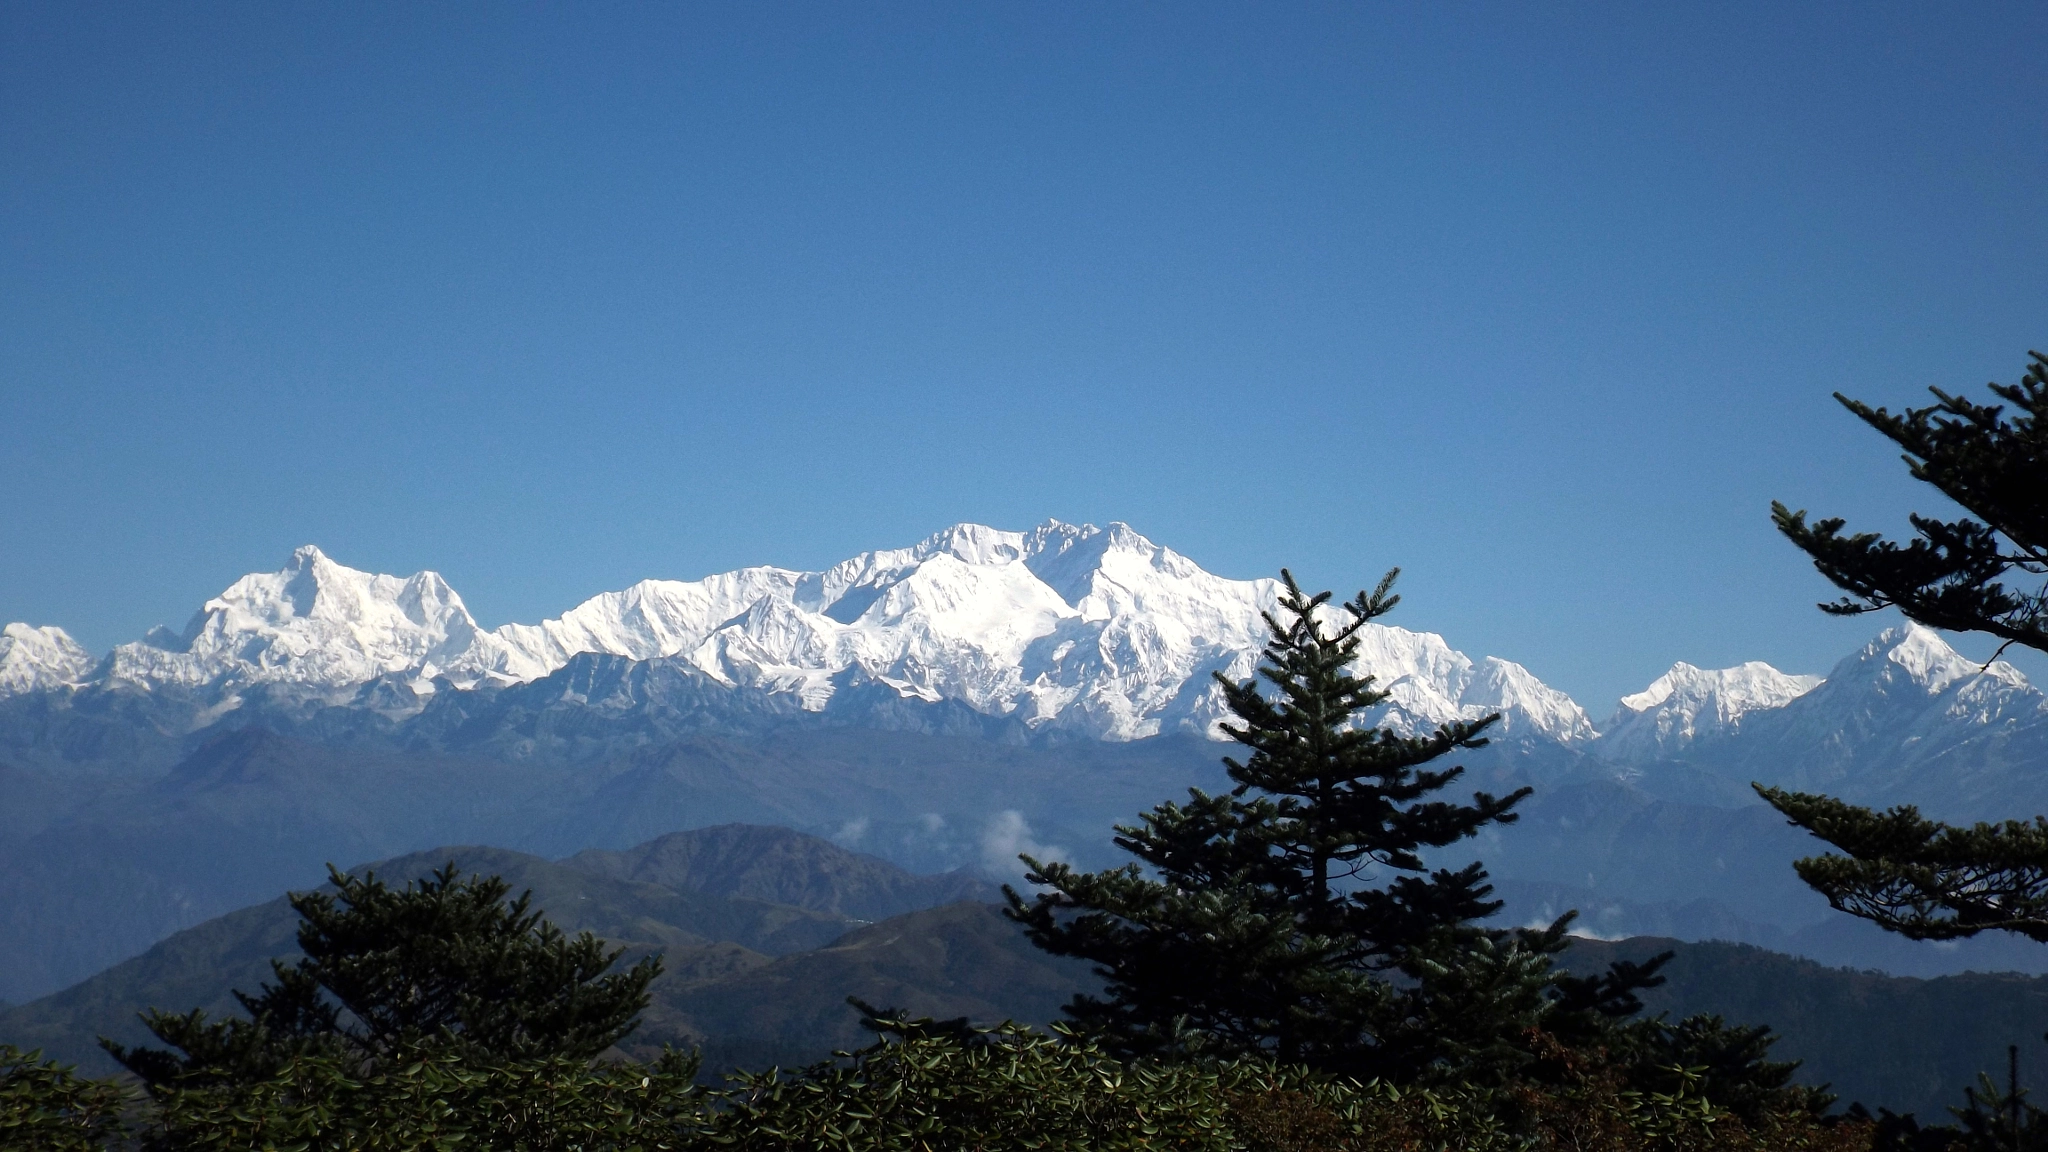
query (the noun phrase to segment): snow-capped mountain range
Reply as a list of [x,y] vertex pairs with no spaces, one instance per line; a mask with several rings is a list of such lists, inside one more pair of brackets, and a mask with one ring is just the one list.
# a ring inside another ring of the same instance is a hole
[[[1228,787],[1215,750],[1175,736],[1215,736],[1222,709],[1210,672],[1248,676],[1264,643],[1276,582],[1226,580],[1123,526],[1049,524],[1021,533],[960,524],[908,548],[864,553],[818,573],[759,566],[691,581],[651,580],[592,598],[547,621],[484,629],[440,575],[375,576],[301,547],[279,571],[247,575],[204,604],[187,625],[92,655],[57,628],[7,624],[0,639],[0,924],[0,996],[40,995],[141,949],[165,933],[324,875],[322,867],[454,843],[492,843],[556,855],[724,821],[784,824],[839,837],[926,871],[1009,858],[1022,837],[1106,856],[1110,826],[1189,786]],[[1678,663],[1596,726],[1577,703],[1508,660],[1467,658],[1434,634],[1372,624],[1362,631],[1359,664],[1392,693],[1382,722],[1413,729],[1500,711],[1499,739],[1461,760],[1475,789],[1536,788],[1513,828],[1488,829],[1472,846],[1498,877],[1546,900],[1605,901],[1601,929],[1778,941],[1826,913],[1789,867],[1813,845],[1761,804],[1750,782],[1822,790],[1863,804],[1915,803],[1940,820],[1977,820],[2048,811],[2048,699],[2005,663],[1980,668],[1916,625],[1887,630],[1821,677],[1788,675],[1758,662],[1715,671]],[[1869,955],[1835,952],[1830,962],[1876,963]]]
[[1788,675],[1765,663],[1753,661],[1729,669],[1705,670],[1680,661],[1641,692],[1622,697],[1616,715],[1602,727],[1600,746],[1602,756],[1621,760],[1653,759],[1672,754],[1700,740],[1738,731],[1746,713],[1781,708],[1823,683],[1821,676]]
[[[714,682],[822,710],[853,676],[919,702],[951,702],[1026,725],[1120,742],[1175,731],[1214,735],[1224,709],[1210,673],[1249,676],[1267,633],[1260,614],[1276,605],[1277,581],[1222,579],[1118,522],[1103,528],[1050,521],[1025,533],[959,524],[908,548],[863,553],[818,573],[757,566],[693,581],[651,580],[592,598],[551,620],[483,629],[440,575],[380,576],[342,566],[311,545],[296,550],[282,571],[247,575],[204,604],[181,633],[160,628],[95,660],[58,628],[10,624],[0,636],[0,697],[95,687],[148,691],[171,686],[197,694],[217,717],[254,686],[345,705],[372,681],[402,681],[416,694],[536,682],[586,654],[678,663]],[[1509,660],[1468,658],[1434,634],[1375,624],[1365,628],[1359,664],[1393,694],[1382,722],[1410,729],[1500,712],[1499,735],[1578,748],[1605,760],[1633,763],[1693,756],[1758,723],[1818,725],[1813,740],[1847,747],[1841,714],[1874,692],[1893,700],[1891,727],[1909,710],[1921,726],[1983,728],[2041,718],[2045,699],[2009,664],[1979,669],[1918,625],[1887,632],[1824,679],[1786,674],[1759,662],[1713,671],[1679,663],[1597,727],[1577,703]]]
[[[1222,713],[1210,672],[1249,676],[1267,632],[1259,614],[1275,606],[1277,582],[1225,580],[1116,522],[1106,528],[1050,522],[1021,534],[963,523],[908,548],[864,553],[818,573],[757,566],[693,581],[650,580],[592,598],[554,619],[487,630],[477,625],[452,587],[431,571],[405,578],[354,571],[310,546],[298,549],[280,572],[247,575],[204,605],[180,634],[161,628],[92,662],[59,629],[10,625],[0,657],[0,695],[70,684],[176,685],[209,693],[229,707],[240,689],[264,683],[339,698],[380,677],[407,677],[416,691],[532,682],[587,652],[640,660],[679,659],[720,683],[798,697],[807,710],[822,709],[850,669],[916,700],[961,702],[978,711],[1117,741],[1181,730],[1208,732]],[[1470,660],[1433,634],[1375,625],[1368,630],[1360,663],[1393,692],[1389,721],[1420,726],[1501,711],[1503,732],[1573,743],[1594,737],[1593,724],[1573,701],[1507,660]]]
[[8,623],[0,632],[0,696],[60,688],[86,678],[94,664],[92,656],[57,627],[34,627],[21,623]]

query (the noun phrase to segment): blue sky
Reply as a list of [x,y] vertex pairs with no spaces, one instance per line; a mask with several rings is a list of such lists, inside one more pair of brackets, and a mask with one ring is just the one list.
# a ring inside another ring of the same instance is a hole
[[1821,671],[1878,627],[1815,612],[1827,588],[1767,524],[1772,497],[1893,530],[1908,509],[1938,510],[1880,441],[1832,404],[1833,389],[1892,405],[2018,376],[2027,348],[2048,346],[2048,91],[2038,80],[2048,9],[2018,5],[1173,5],[8,5],[0,32],[0,618],[62,625],[96,649],[184,619],[208,594],[312,541],[357,568],[443,571],[486,623],[535,619],[645,576],[689,578],[754,562],[813,567],[953,524],[1122,519],[1221,574],[1251,577],[1289,565],[1310,582],[1354,588],[1395,563],[1407,570],[1399,622],[1526,665],[1600,714],[1676,660]]

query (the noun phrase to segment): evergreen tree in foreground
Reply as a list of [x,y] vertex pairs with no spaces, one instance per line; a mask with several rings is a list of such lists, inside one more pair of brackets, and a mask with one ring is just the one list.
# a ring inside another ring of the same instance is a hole
[[[2048,583],[2026,587],[2048,574],[2048,359],[2036,351],[2019,385],[1989,387],[2017,413],[1932,389],[1937,404],[1896,414],[1835,394],[1838,401],[1903,449],[1910,472],[1971,514],[1952,521],[1912,514],[1917,537],[1904,546],[1873,533],[1845,535],[1841,518],[1807,523],[1805,514],[1773,503],[1776,526],[1848,597],[1819,607],[1830,614],[1851,615],[1890,607],[1929,627],[1984,633],[2048,653]],[[1843,852],[1797,861],[1798,874],[1837,908],[1913,938],[1949,939],[2002,928],[2048,943],[2048,817],[1954,827],[1925,819],[1910,805],[1880,813],[1831,798],[1757,786],[1764,798],[1790,819]]]
[[1363,626],[1394,608],[1393,573],[1339,610],[1328,609],[1329,592],[1308,596],[1284,570],[1283,592],[1257,679],[1241,684],[1216,676],[1235,721],[1223,729],[1250,754],[1224,761],[1237,788],[1215,797],[1193,789],[1186,804],[1166,802],[1119,831],[1116,842],[1144,863],[1092,874],[1025,857],[1030,882],[1050,889],[1030,900],[1008,890],[1009,914],[1047,952],[1092,960],[1107,983],[1103,996],[1077,996],[1065,1011],[1114,1051],[1126,1054],[1258,1054],[1333,1071],[1408,1080],[1448,1070],[1465,1079],[1499,1078],[1529,1061],[1528,1032],[1589,1033],[1640,1008],[1632,991],[1656,983],[1657,962],[1578,980],[1553,971],[1550,956],[1563,947],[1566,919],[1541,932],[1486,930],[1475,923],[1499,910],[1481,865],[1431,870],[1421,854],[1515,819],[1512,809],[1530,789],[1499,797],[1479,791],[1467,804],[1436,798],[1464,769],[1427,767],[1454,750],[1480,747],[1497,716],[1445,725],[1430,735],[1405,736],[1361,722],[1389,694],[1351,671]]
[[152,1086],[176,1083],[244,1083],[270,1076],[295,1056],[336,1058],[366,1070],[393,1056],[432,1047],[450,1048],[467,1058],[502,1061],[555,1057],[590,1059],[629,1033],[648,1000],[647,987],[662,969],[659,957],[648,957],[622,972],[607,974],[622,954],[587,932],[570,939],[530,908],[530,892],[508,901],[509,885],[497,876],[461,878],[452,862],[422,881],[394,890],[373,874],[354,877],[329,868],[333,891],[293,894],[289,902],[303,920],[297,939],[304,956],[293,964],[272,960],[276,981],[256,995],[235,993],[249,1017],[209,1021],[201,1009],[179,1016],[153,1010],[144,1019],[154,1036],[177,1051],[101,1043],[122,1064]]

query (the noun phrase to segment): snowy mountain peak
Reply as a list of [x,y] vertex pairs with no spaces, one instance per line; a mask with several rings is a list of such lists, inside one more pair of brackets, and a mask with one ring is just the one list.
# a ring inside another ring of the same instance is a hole
[[261,682],[292,684],[317,692],[351,687],[383,675],[402,672],[429,678],[471,653],[482,633],[453,589],[437,574],[427,570],[406,578],[362,572],[336,563],[310,544],[295,550],[281,571],[245,575],[204,605],[179,635],[153,629],[150,639],[117,647],[107,658],[104,674],[110,679],[231,688]]
[[1624,715],[1640,714],[1661,706],[1693,708],[1709,704],[1722,719],[1731,719],[1756,708],[1778,708],[1821,683],[1823,678],[1809,675],[1789,675],[1761,661],[1752,661],[1733,667],[1708,671],[1680,661],[1640,693],[1622,697],[1619,703]]
[[1828,717],[1851,715],[1921,716],[1917,723],[1940,725],[1955,722],[1977,725],[2039,717],[2048,703],[2017,668],[1998,660],[1986,668],[1956,652],[1934,631],[1914,623],[1889,629],[1835,666],[1825,685],[1809,698],[1816,711],[1816,724],[1837,723]]
[[[1214,736],[1224,710],[1210,675],[1250,676],[1268,635],[1260,613],[1276,606],[1277,581],[1221,578],[1117,521],[1103,527],[1050,520],[1022,533],[963,522],[905,548],[864,552],[816,573],[755,566],[691,581],[651,580],[592,597],[554,619],[481,631],[447,583],[430,571],[403,578],[349,569],[310,545],[296,550],[282,570],[245,576],[205,604],[181,634],[156,629],[145,641],[119,646],[102,665],[101,676],[140,685],[181,684],[217,706],[233,707],[240,687],[267,682],[332,701],[379,677],[400,676],[422,689],[439,676],[460,687],[525,682],[548,676],[582,654],[685,661],[719,683],[794,695],[804,709],[824,710],[844,684],[886,685],[908,698],[961,703],[987,714],[1115,741],[1180,730]],[[1375,625],[1366,628],[1359,665],[1393,693],[1382,720],[1412,730],[1502,711],[1502,734],[1581,742],[1594,734],[1579,706],[1515,664],[1491,658],[1475,663],[1434,635]]]
[[90,671],[94,662],[91,656],[62,629],[53,626],[35,627],[22,623],[8,623],[0,632],[0,696],[54,689],[78,681]]
[[1999,660],[1986,667],[1959,654],[1935,631],[1913,622],[1889,629],[1839,665],[1834,675],[1889,676],[1900,673],[1931,695],[1940,693],[1959,682],[1982,676],[2008,686],[2026,686],[2029,682],[2016,667]]
[[[1049,519],[1023,535],[1023,550],[1027,556],[1035,559],[1059,556],[1084,541],[1104,535],[1104,531],[1091,524],[1073,525],[1054,519]],[[1110,533],[1119,531],[1128,532],[1128,528],[1120,522],[1111,522]]]
[[1641,692],[1622,697],[1616,714],[1604,727],[1598,750],[1609,759],[1638,759],[1672,755],[1699,739],[1731,733],[1739,728],[1744,714],[1781,708],[1824,682],[1819,676],[1786,674],[1766,663],[1753,661],[1729,668],[1710,670],[1679,662]]
[[919,562],[943,555],[951,556],[965,563],[980,566],[1005,564],[1023,559],[1027,542],[1026,533],[1004,531],[973,523],[961,523],[942,530],[907,551]]
[[458,683],[484,677],[517,683],[548,675],[579,653],[612,654],[641,661],[687,653],[699,647],[711,633],[764,598],[790,598],[805,574],[771,567],[755,567],[708,577],[699,581],[645,580],[621,591],[595,595],[557,618],[536,625],[506,624],[481,640],[468,660],[453,667],[465,676]]

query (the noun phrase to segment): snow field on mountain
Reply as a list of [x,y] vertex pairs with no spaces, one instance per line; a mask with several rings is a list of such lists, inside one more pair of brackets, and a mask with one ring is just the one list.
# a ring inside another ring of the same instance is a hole
[[[850,675],[887,686],[908,699],[959,702],[988,715],[1114,741],[1185,730],[1215,737],[1226,713],[1214,673],[1240,681],[1254,672],[1279,582],[1221,578],[1117,522],[1103,528],[1050,521],[1022,534],[962,523],[908,548],[865,552],[817,573],[756,566],[692,581],[650,580],[590,598],[554,619],[483,630],[451,587],[432,571],[405,578],[354,571],[307,545],[278,572],[246,575],[203,605],[180,634],[160,629],[95,661],[61,630],[10,623],[0,635],[0,696],[112,684],[190,689],[215,712],[235,707],[237,691],[257,683],[344,705],[369,681],[395,676],[430,694],[436,680],[461,688],[546,678],[582,653],[679,662],[721,684],[792,696],[807,710],[825,710]],[[1814,742],[1849,726],[1941,746],[1971,731],[2043,718],[2048,701],[2007,663],[1981,669],[1917,624],[1891,629],[1839,664],[1827,678],[1789,675],[1758,661],[1715,671],[1679,662],[1597,728],[1576,702],[1509,660],[1468,658],[1434,634],[1374,623],[1361,630],[1358,670],[1375,675],[1391,700],[1374,722],[1409,731],[1500,712],[1496,735],[1583,747],[1617,764],[1680,758],[1761,722]]]
[[[484,631],[445,581],[430,571],[403,578],[347,569],[311,546],[297,550],[283,571],[247,575],[204,605],[180,634],[159,629],[93,663],[57,632],[10,625],[0,692],[16,693],[81,682],[179,686],[212,694],[229,707],[238,687],[261,683],[340,701],[365,682],[397,674],[428,691],[437,677],[460,688],[541,679],[581,653],[681,660],[722,683],[797,695],[807,709],[827,706],[839,675],[854,670],[911,698],[958,701],[985,713],[1120,741],[1180,730],[1211,734],[1224,713],[1212,672],[1240,680],[1251,673],[1267,634],[1260,613],[1276,604],[1277,581],[1223,579],[1117,522],[1105,528],[1051,521],[1023,534],[963,523],[908,548],[863,553],[815,574],[760,566],[691,581],[653,580],[591,598],[554,619]],[[1374,673],[1393,696],[1382,722],[1410,729],[1502,711],[1504,732],[1580,743],[1595,734],[1583,709],[1515,664],[1491,658],[1475,663],[1434,635],[1372,624],[1362,634],[1361,669]]]
[[63,630],[55,627],[34,627],[21,623],[8,623],[0,632],[0,696],[53,689],[76,681],[87,674],[93,663],[92,657]]

